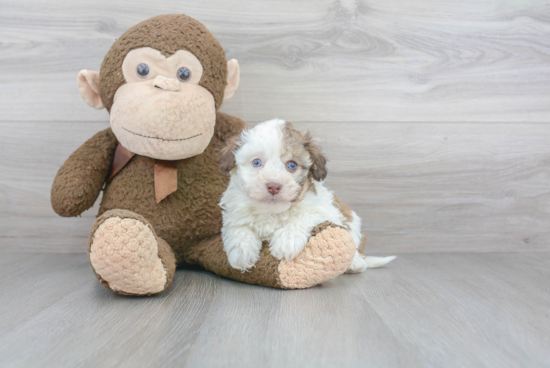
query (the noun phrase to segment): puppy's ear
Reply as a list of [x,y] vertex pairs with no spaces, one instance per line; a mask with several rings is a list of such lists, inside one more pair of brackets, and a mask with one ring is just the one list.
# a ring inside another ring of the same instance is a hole
[[304,136],[304,145],[305,149],[309,152],[312,163],[310,170],[310,172],[314,180],[321,181],[325,179],[328,173],[326,166],[326,158],[322,154],[318,145],[315,144],[311,135],[310,132],[306,132]]
[[226,145],[221,149],[219,153],[220,163],[220,171],[224,174],[229,174],[236,164],[235,157],[235,151],[239,144],[240,134],[236,134],[227,139]]

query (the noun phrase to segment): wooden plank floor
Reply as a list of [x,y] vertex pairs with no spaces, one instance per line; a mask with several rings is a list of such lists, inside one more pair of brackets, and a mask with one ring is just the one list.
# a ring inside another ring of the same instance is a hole
[[177,272],[173,284],[166,293],[156,297],[140,298],[119,296],[100,286],[93,275],[84,254],[1,253],[0,260],[0,367],[11,367],[348,367],[550,367],[550,253],[420,254],[402,254],[386,268],[371,270],[359,275],[345,275],[312,289],[297,291],[284,291],[248,285],[220,278],[207,272],[183,270]]

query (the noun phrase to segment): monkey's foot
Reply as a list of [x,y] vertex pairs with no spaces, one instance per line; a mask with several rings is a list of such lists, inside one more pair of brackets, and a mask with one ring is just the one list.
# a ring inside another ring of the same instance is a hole
[[278,268],[278,282],[281,287],[287,289],[298,289],[311,287],[336,277],[344,273],[350,265],[353,259],[355,252],[355,243],[351,235],[347,230],[329,223],[325,223],[318,226],[312,233],[311,237],[303,251],[295,258],[289,261],[284,260],[279,263]]
[[171,283],[175,270],[175,259],[171,247],[162,239],[157,237],[151,225],[141,216],[130,211],[122,210],[110,210],[96,220],[89,238],[88,247],[88,253],[91,265],[97,277],[104,286],[120,294],[127,295],[150,295],[157,294],[165,290]]

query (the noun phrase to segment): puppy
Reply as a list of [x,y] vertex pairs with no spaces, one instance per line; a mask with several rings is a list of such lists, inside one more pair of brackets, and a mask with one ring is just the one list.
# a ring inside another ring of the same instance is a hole
[[[297,256],[304,248],[314,227],[326,221],[342,226],[350,232],[359,250],[361,242],[361,219],[348,206],[341,204],[322,183],[327,175],[326,160],[309,133],[303,134],[293,128],[291,124],[280,119],[274,119],[259,124],[232,138],[221,152],[221,171],[231,175],[229,186],[222,196],[220,204],[223,216],[222,236],[229,263],[234,268],[244,271],[252,267],[259,259],[263,241],[268,241],[271,254],[276,258],[290,260]],[[357,250],[347,273],[358,273],[370,268],[383,266],[396,257],[366,257]]]

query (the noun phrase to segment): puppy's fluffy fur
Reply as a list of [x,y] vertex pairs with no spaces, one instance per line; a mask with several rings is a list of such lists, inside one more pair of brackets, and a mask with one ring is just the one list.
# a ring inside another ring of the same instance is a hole
[[[221,171],[231,174],[230,184],[221,199],[223,218],[222,236],[226,253],[231,266],[244,271],[250,268],[258,261],[263,241],[268,241],[272,255],[278,259],[293,259],[303,250],[314,227],[326,221],[342,226],[349,230],[358,248],[361,242],[361,219],[345,205],[338,202],[331,192],[324,187],[323,182],[327,174],[325,159],[309,133],[303,134],[294,129],[291,124],[280,119],[274,119],[259,124],[253,128],[242,132],[240,136],[235,136],[221,152]],[[357,250],[347,273],[361,273],[366,269],[385,265],[396,257],[366,257]]]

